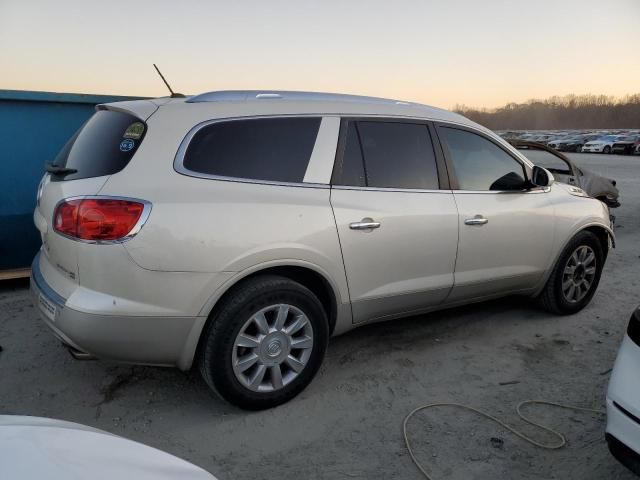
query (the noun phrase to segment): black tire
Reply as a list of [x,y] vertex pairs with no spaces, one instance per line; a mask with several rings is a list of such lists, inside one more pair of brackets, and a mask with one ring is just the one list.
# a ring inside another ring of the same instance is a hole
[[[317,372],[323,360],[329,337],[328,319],[324,309],[317,297],[308,289],[300,284],[287,278],[273,275],[266,275],[247,280],[231,292],[213,312],[203,333],[198,361],[201,374],[208,385],[225,400],[243,409],[256,410],[271,408],[286,402],[298,395],[311,381]],[[235,341],[246,322],[257,312],[266,307],[279,304],[287,304],[293,306],[303,312],[310,322],[313,330],[313,343],[310,356],[305,366],[290,383],[277,390],[266,392],[259,392],[251,390],[241,383],[234,372],[232,361]]]
[[578,153],[582,153],[582,150],[583,146],[581,145],[577,145],[575,148],[575,152]]
[[611,151],[611,147],[607,145],[603,148],[603,153],[605,154],[609,154]]
[[[552,313],[563,315],[567,315],[575,313],[583,309],[591,300],[597,289],[600,280],[605,258],[600,240],[594,233],[587,231],[583,231],[576,234],[567,245],[562,252],[543,290],[538,299],[543,308]],[[595,267],[595,275],[585,296],[578,301],[572,302],[567,299],[563,291],[562,284],[565,270],[571,257],[577,249],[583,246],[587,246],[594,252],[596,264]]]

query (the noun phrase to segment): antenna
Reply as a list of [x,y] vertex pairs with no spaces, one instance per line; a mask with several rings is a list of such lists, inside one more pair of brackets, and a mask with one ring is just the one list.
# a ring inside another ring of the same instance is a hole
[[174,93],[174,92],[165,78],[155,63],[153,65],[155,69],[170,92],[171,93],[170,98],[183,98],[186,96],[180,93]]

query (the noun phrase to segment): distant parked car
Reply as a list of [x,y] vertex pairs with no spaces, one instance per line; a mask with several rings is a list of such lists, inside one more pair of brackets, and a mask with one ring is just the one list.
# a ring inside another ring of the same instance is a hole
[[616,180],[610,179],[576,166],[571,159],[550,147],[538,143],[514,140],[508,142],[518,149],[523,149],[531,151],[538,151],[534,154],[528,154],[527,156],[533,163],[550,171],[554,176],[555,180],[580,187],[592,197],[601,200],[610,208],[615,208],[620,206],[619,199],[619,192],[616,186]]
[[621,154],[630,155],[634,153],[640,144],[640,135],[632,135],[621,138],[613,144],[611,151],[616,154]]
[[560,137],[556,135],[546,134],[540,134],[542,135],[537,135],[528,139],[528,141],[532,141],[546,145],[548,142],[553,141]]
[[605,135],[595,140],[585,143],[582,149],[582,152],[587,153],[602,153],[607,154],[611,153],[613,146],[621,137],[614,135]]
[[104,480],[126,479],[145,480],[216,480],[214,476],[202,469],[177,457],[151,447],[88,426],[60,420],[27,416],[0,415],[0,478],[4,480],[74,480],[81,479]]
[[614,457],[636,474],[640,475],[640,384],[638,380],[638,371],[640,371],[640,309],[636,309],[631,318],[611,375],[606,401],[607,413],[606,439],[610,450]]
[[559,151],[576,152],[578,153],[581,152],[584,144],[600,137],[602,135],[592,134],[586,135],[580,135],[570,136],[563,138],[554,140],[548,143],[547,145]]

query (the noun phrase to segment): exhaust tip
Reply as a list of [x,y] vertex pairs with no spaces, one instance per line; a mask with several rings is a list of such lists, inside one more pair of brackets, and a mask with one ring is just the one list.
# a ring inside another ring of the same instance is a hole
[[90,360],[94,360],[97,358],[92,355],[86,352],[77,349],[69,345],[65,345],[65,346],[72,357],[77,360],[84,360],[82,361]]

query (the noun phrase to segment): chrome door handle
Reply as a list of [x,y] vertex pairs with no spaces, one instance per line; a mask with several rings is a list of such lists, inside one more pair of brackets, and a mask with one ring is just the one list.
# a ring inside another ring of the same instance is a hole
[[349,224],[349,228],[353,230],[369,230],[379,228],[381,225],[380,221],[379,223],[370,218],[365,218],[358,222],[354,222]]
[[488,223],[488,219],[485,218],[480,215],[477,215],[473,218],[467,219],[464,221],[465,225],[483,225]]

